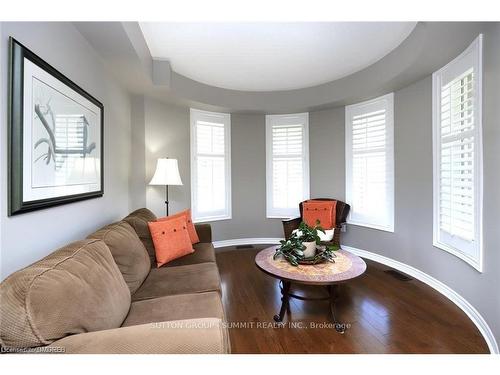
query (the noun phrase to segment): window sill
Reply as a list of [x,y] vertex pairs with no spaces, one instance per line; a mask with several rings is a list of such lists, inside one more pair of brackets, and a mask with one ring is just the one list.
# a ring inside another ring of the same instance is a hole
[[377,230],[392,233],[394,233],[394,227],[388,227],[380,226],[372,224],[363,223],[350,221],[347,221],[347,224],[352,225],[363,227],[364,227]]
[[441,250],[443,250],[457,257],[465,262],[471,266],[476,270],[481,273],[483,272],[482,260],[480,259],[475,259],[468,255],[452,247],[434,240],[433,242],[433,246]]
[[193,218],[193,222],[194,224],[203,223],[207,223],[217,221],[221,221],[233,219],[231,215],[228,216],[212,217],[208,217],[204,218],[196,219]]
[[288,220],[292,219],[300,217],[298,216],[300,215],[292,216],[274,215],[266,215],[266,218],[269,219],[273,219]]

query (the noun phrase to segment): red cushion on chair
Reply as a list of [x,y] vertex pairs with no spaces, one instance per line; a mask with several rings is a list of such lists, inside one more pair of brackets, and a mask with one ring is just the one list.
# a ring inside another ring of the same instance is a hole
[[314,227],[318,219],[320,222],[320,226],[324,229],[331,229],[335,227],[336,219],[336,205],[337,201],[310,200],[303,202],[303,207],[302,220],[309,226]]

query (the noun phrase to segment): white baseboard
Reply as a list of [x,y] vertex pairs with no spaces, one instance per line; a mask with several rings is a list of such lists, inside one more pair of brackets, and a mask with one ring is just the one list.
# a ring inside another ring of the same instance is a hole
[[239,239],[233,239],[218,241],[213,241],[214,248],[242,245],[255,245],[266,244],[275,245],[280,243],[279,241],[283,238],[241,238]]
[[461,310],[465,312],[479,330],[486,342],[491,353],[495,354],[499,354],[499,349],[495,338],[489,326],[479,312],[462,296],[448,286],[429,275],[411,266],[381,255],[357,248],[342,245],[342,248],[359,256],[365,258],[381,263],[403,272],[428,285],[449,299],[458,306]]

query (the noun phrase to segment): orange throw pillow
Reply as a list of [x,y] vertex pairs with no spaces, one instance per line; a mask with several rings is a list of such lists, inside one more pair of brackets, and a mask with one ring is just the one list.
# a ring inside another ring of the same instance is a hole
[[183,256],[194,252],[187,228],[188,226],[185,217],[172,218],[148,223],[156,254],[157,267],[160,267],[168,262]]
[[314,200],[310,200],[303,203],[303,221],[309,226],[314,227],[318,219],[320,222],[320,226],[324,229],[331,229],[335,227],[336,219],[336,205],[337,201],[328,201]]
[[192,221],[191,215],[191,211],[190,209],[186,209],[186,210],[180,212],[173,215],[168,216],[156,219],[158,220],[156,221],[161,221],[168,220],[172,218],[185,217],[187,222],[187,227],[190,239],[192,244],[195,244],[200,242],[199,238],[194,225]]

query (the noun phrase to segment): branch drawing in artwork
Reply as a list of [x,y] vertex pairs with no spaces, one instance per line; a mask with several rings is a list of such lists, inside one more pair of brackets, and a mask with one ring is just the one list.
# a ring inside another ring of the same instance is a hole
[[[56,156],[59,155],[64,158],[70,155],[79,155],[84,158],[92,152],[96,147],[95,141],[88,145],[88,130],[89,124],[85,116],[77,116],[79,120],[75,129],[70,129],[69,123],[71,116],[57,116],[63,118],[62,120],[64,129],[60,129],[67,138],[68,134],[77,138],[78,142],[72,142],[71,147],[66,139],[66,147],[61,147],[58,142],[57,131],[58,131],[56,117],[51,109],[49,101],[44,107],[44,112],[39,104],[35,104],[35,112],[47,133],[47,137],[40,138],[34,145],[34,150],[43,144],[47,144],[47,152],[38,157],[35,162],[43,158],[47,165],[53,160],[56,169],[57,167]],[[50,125],[47,118],[50,118]]]

